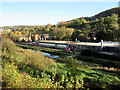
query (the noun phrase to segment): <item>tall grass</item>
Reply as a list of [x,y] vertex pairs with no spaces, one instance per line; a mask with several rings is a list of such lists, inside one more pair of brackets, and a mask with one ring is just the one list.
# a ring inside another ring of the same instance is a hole
[[56,64],[51,64],[49,58],[46,57],[39,53],[33,52],[33,51],[28,49],[26,50],[16,46],[15,45],[10,39],[4,38],[3,38],[2,57],[2,79],[3,89],[4,87],[7,88],[66,88],[64,89],[71,88],[78,88],[86,90],[88,88],[109,88],[109,89],[113,86],[111,85],[116,85],[116,87],[120,85],[120,77],[117,76],[117,74],[109,73],[104,73],[103,75],[103,72],[98,70],[92,70],[92,68],[87,68],[83,66],[78,66],[76,62],[76,59],[72,58],[66,58],[66,64],[54,63]]
[[[22,88],[27,87],[40,87],[41,84],[40,83],[38,84],[36,79],[37,79],[35,75],[33,78],[33,74],[32,76],[31,71],[35,71],[35,73],[38,69],[38,73],[39,72],[49,66],[51,63],[49,59],[50,58],[48,58],[41,54],[33,52],[32,50],[26,50],[16,46],[10,39],[6,38],[2,38],[2,65],[3,71],[2,69],[3,76],[2,74],[3,82],[2,80],[3,86],[4,87],[10,87],[14,88],[13,87],[17,88],[24,87]],[[28,86],[22,85],[25,81],[24,82],[25,77],[27,81],[28,79],[28,84],[29,84]],[[23,73],[28,73],[24,75]],[[31,84],[32,83],[34,84]]]
[[37,53],[34,52],[30,50],[26,50],[18,47],[16,46],[15,45],[11,40],[7,38],[3,38],[2,47],[2,54],[3,60],[7,61],[11,61],[12,62],[13,61],[17,63],[15,64],[18,64],[25,63],[38,68],[40,69],[41,68],[46,68],[44,67],[50,64],[50,63],[49,59],[44,56],[44,55]]

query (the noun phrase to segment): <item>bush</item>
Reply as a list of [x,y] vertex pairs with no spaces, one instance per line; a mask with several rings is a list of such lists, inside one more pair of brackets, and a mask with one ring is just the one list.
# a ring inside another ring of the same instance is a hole
[[20,65],[22,63],[28,63],[25,65],[29,65],[34,68],[36,67],[40,69],[47,67],[49,64],[50,66],[50,60],[46,57],[40,53],[33,52],[32,50],[25,50],[21,48],[16,47],[16,46],[11,40],[7,38],[3,38],[2,47],[2,56],[4,61],[16,62],[15,63],[17,64],[15,65]]
[[[89,88],[96,87],[100,88],[112,87],[112,85],[116,85],[118,86],[120,82],[120,80],[116,75],[108,73],[107,74],[103,74],[103,72],[97,72],[93,70],[90,68],[86,68],[82,66],[77,64],[76,59],[72,58],[65,58],[66,64],[54,63],[56,64],[50,64],[49,58],[48,58],[41,54],[35,51],[27,49],[27,50],[20,48],[16,47],[13,42],[8,39],[8,42],[3,42],[3,44],[7,44],[7,46],[3,46],[2,51],[5,54],[3,58],[4,63],[1,64],[3,64],[2,75],[2,80],[3,86],[1,87],[12,88],[66,88],[64,89],[71,88],[83,88],[87,87]],[[9,45],[8,43],[10,42],[11,42],[10,45],[13,45],[12,47],[14,47],[15,47],[14,52],[11,49],[11,47],[12,46],[8,46]],[[48,49],[47,49],[48,51],[50,50]],[[8,49],[5,49],[6,48]]]
[[9,39],[4,37],[2,39],[2,54],[9,53],[13,54],[14,52],[15,54],[16,48],[15,44]]
[[39,53],[32,52],[31,50],[25,50],[24,53],[26,56],[26,57],[28,60],[27,59],[28,65],[29,65],[33,67],[33,68],[38,67],[36,68],[42,69],[50,65],[50,61],[49,58],[48,58],[43,55]]
[[11,40],[7,38],[3,38],[2,47],[2,60],[3,70],[2,75],[3,73],[3,77],[2,80],[3,78],[2,84],[3,82],[3,87],[18,88],[27,88],[25,87],[30,88],[37,88],[37,87],[41,88],[48,87],[47,85],[51,84],[51,81],[48,82],[45,78],[44,82],[38,78],[36,77],[39,76],[41,70],[45,69],[47,67],[51,64],[49,58],[46,57],[40,53],[37,53],[31,50],[26,50],[15,46],[15,45]]
[[44,87],[43,83],[44,84],[40,79],[34,78],[33,78],[26,73],[19,73],[18,69],[17,71],[17,66],[14,66],[14,63],[9,64],[11,63],[6,63],[4,66],[3,70],[2,71],[2,77],[4,85],[1,87],[8,88],[43,88]]

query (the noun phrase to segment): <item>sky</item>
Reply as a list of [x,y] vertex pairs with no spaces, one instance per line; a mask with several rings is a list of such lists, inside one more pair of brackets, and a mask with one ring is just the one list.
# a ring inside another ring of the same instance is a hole
[[94,1],[87,2],[86,0],[82,1],[73,0],[75,1],[69,0],[69,2],[66,0],[59,2],[59,0],[47,0],[46,2],[34,0],[34,3],[32,0],[26,1],[27,0],[21,1],[17,0],[9,0],[9,3],[7,0],[1,1],[0,1],[0,26],[4,26],[19,25],[40,25],[53,24],[57,24],[58,22],[70,20],[81,17],[89,17],[94,16],[94,15],[111,8],[118,7],[118,1],[113,1],[111,0],[104,2],[105,0],[101,2],[102,1],[96,2],[93,0]]

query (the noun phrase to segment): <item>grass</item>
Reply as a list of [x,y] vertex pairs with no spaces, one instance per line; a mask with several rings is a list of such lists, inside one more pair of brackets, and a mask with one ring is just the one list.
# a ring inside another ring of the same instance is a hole
[[26,49],[39,50],[44,52],[53,53],[58,52],[63,50],[57,49],[48,48],[36,46],[30,46],[18,44],[16,45],[25,49]]
[[[27,46],[21,46],[23,47],[27,47],[27,49],[23,49],[19,47],[15,46],[15,44],[11,41],[7,39],[4,39],[2,51],[2,75],[2,80],[3,86],[1,87],[8,88],[65,88],[63,89],[72,88],[86,89],[99,88],[103,89],[101,88],[109,89],[113,88],[118,87],[120,86],[120,77],[117,73],[113,72],[109,72],[103,71],[89,67],[83,66],[85,65],[80,65],[76,63],[76,59],[72,57],[73,58],[64,58],[65,62],[66,63],[57,63],[51,64],[50,59],[44,56],[39,53],[36,53],[34,52],[35,48],[40,48],[35,50],[41,50],[42,50],[54,53],[60,52],[58,53],[62,56],[63,55],[65,56],[70,54],[69,53],[65,54],[64,53],[61,55],[61,50],[49,49],[42,48],[38,47],[33,47],[32,50],[31,49],[31,47]],[[87,65],[90,62],[86,62]],[[14,49],[14,52],[11,50]]]

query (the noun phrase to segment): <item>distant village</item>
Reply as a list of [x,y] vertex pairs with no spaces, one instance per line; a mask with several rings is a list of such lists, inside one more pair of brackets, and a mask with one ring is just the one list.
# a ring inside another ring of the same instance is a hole
[[[27,41],[25,42],[29,41],[33,41],[31,42],[36,41],[46,40],[50,39],[50,34],[39,34],[35,32],[32,33],[31,34],[30,32],[29,37],[19,37],[19,41]],[[2,27],[0,27],[0,34],[1,36],[2,32],[7,30],[12,31],[9,29],[5,29]]]

